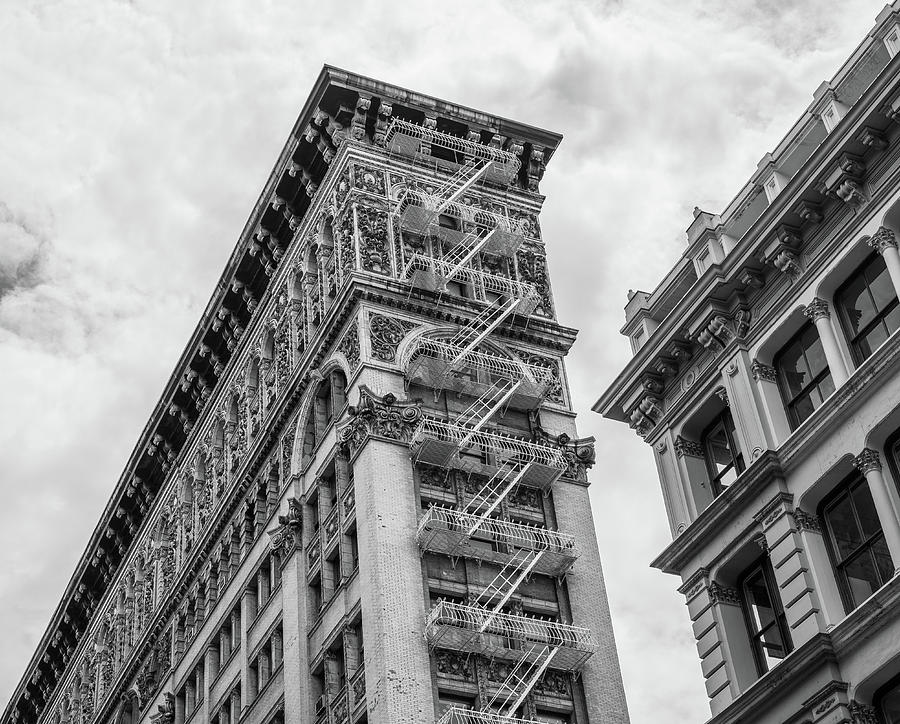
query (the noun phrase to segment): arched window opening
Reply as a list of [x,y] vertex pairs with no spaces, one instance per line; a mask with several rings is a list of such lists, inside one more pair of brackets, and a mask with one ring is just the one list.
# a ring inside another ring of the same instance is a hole
[[852,273],[836,292],[835,299],[842,328],[851,350],[856,366],[864,361],[890,336],[900,327],[900,304],[884,259],[879,253],[872,253]]
[[303,439],[303,464],[305,464],[323,438],[327,430],[344,408],[346,404],[346,377],[342,371],[334,370],[327,375],[325,379],[321,381],[316,389],[309,414],[304,428]]

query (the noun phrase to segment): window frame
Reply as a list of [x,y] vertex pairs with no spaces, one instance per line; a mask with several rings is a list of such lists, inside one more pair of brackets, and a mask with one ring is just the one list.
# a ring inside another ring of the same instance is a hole
[[[834,301],[843,334],[855,365],[859,366],[874,353],[875,349],[868,355],[863,355],[858,346],[860,340],[873,330],[879,324],[883,324],[886,317],[900,305],[900,300],[895,292],[893,301],[886,305],[884,309],[876,313],[872,320],[864,327],[854,335],[848,314],[846,305],[841,303],[841,298],[851,284],[861,277],[874,307],[875,301],[868,279],[865,274],[866,269],[871,265],[880,261],[890,279],[889,272],[881,254],[874,251],[858,264],[834,293]],[[888,339],[894,332],[887,332]],[[893,289],[893,280],[890,285]]]
[[[856,472],[845,478],[826,495],[818,505],[816,513],[822,529],[826,548],[836,583],[846,614],[851,614],[863,601],[856,603],[844,570],[848,562],[856,560],[865,549],[871,550],[879,538],[886,541],[880,519],[878,533],[873,533],[856,547],[850,554],[839,560],[838,550],[835,543],[833,529],[827,516],[828,509],[833,508],[844,498],[848,499],[860,534],[864,535],[863,528],[859,521],[859,514],[851,491],[860,485],[865,485],[868,489],[868,482],[862,473]],[[881,581],[876,591],[885,585],[892,577],[888,577],[885,581]],[[876,564],[875,571],[881,577]]]
[[[740,597],[741,608],[757,673],[760,678],[771,670],[765,658],[763,636],[772,626],[776,626],[783,642],[786,658],[794,649],[793,643],[778,585],[774,577],[774,571],[768,553],[758,558],[737,577],[737,587]],[[756,631],[746,586],[748,580],[759,572],[761,573],[769,598],[773,605],[774,619],[768,626]]]
[[[802,425],[819,407],[814,407],[812,413],[801,420],[798,415],[794,406],[799,399],[808,397],[811,389],[820,385],[826,378],[830,378],[832,387],[835,387],[831,371],[826,358],[826,363],[822,371],[815,376],[801,388],[799,392],[791,397],[787,380],[780,362],[787,350],[799,341],[802,336],[811,330],[822,345],[818,332],[812,321],[808,321],[782,345],[773,357],[773,365],[776,371],[777,384],[792,432]],[[803,348],[802,353],[807,367],[811,369],[807,356],[807,348]],[[823,402],[828,396],[822,395]]]
[[[729,408],[725,406],[702,431],[700,439],[704,454],[704,462],[706,466],[711,490],[715,498],[722,494],[729,486],[722,486],[721,479],[732,470],[736,470],[736,476],[740,476],[746,468],[742,450],[735,457],[735,450],[740,450],[740,446],[735,444],[737,430]],[[715,464],[709,443],[710,433],[716,426],[721,424],[725,435],[732,461],[730,465],[720,472],[715,472]],[[734,428],[734,435],[730,430]],[[725,424],[727,420],[731,425]]]

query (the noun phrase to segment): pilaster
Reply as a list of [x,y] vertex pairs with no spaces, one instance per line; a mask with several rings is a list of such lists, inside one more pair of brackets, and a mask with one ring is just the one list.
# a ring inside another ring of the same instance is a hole
[[722,377],[727,393],[728,402],[744,454],[744,463],[747,468],[767,450],[774,447],[774,442],[763,420],[758,397],[752,384],[751,369],[752,363],[747,351],[739,348],[731,358],[725,361],[722,367]]

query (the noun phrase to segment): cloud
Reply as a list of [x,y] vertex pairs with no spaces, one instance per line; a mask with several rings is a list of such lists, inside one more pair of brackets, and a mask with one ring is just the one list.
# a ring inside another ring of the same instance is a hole
[[0,522],[0,628],[8,649],[0,661],[0,700],[15,687],[138,435],[200,314],[311,85],[325,61],[419,91],[561,132],[566,136],[541,185],[547,199],[542,217],[560,320],[582,330],[568,364],[581,432],[599,440],[591,496],[633,722],[703,721],[709,712],[687,614],[675,580],[646,566],[670,539],[651,453],[627,427],[600,419],[588,408],[628,360],[628,342],[618,335],[627,288],[652,289],[679,256],[694,204],[714,212],[723,208],[810,101],[819,81],[831,76],[871,26],[881,5],[859,0],[822,8],[811,0],[748,2],[495,2],[423,3],[413,12],[373,0],[327,4],[270,0],[263,3],[96,0],[92,3],[20,2],[0,6],[0,64],[4,69],[4,112],[0,120],[0,400],[0,469],[5,486]]

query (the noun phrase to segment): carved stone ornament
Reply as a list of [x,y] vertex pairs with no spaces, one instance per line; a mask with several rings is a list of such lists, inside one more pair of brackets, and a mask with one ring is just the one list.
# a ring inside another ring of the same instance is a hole
[[708,594],[711,603],[716,604],[714,603],[740,604],[740,594],[736,589],[723,586],[713,581],[708,587]]
[[272,549],[281,552],[283,562],[293,552],[302,549],[302,508],[300,502],[294,498],[288,498],[288,514],[278,516],[278,527],[268,532]]
[[879,724],[879,718],[875,708],[861,703],[855,700],[850,702],[848,709],[851,717],[852,724]]
[[362,268],[370,272],[387,275],[391,274],[388,238],[388,226],[389,216],[387,212],[367,206],[358,206],[357,211],[357,228],[360,245],[360,257]]
[[351,371],[355,370],[359,363],[360,359],[360,350],[358,330],[358,324],[355,319],[349,326],[343,338],[338,346],[338,350],[343,353],[347,361]]
[[794,509],[792,513],[797,528],[802,531],[805,530],[820,533],[822,532],[819,519],[816,515],[800,509]]
[[157,712],[149,717],[152,724],[173,724],[175,720],[175,700],[174,695],[170,692],[165,692],[163,696],[163,702],[157,706]]
[[865,448],[854,460],[854,466],[864,475],[873,471],[882,471],[882,466],[880,456],[878,452],[869,448]]
[[820,319],[830,319],[830,312],[828,304],[826,300],[816,297],[804,309],[804,315],[814,322]]
[[595,441],[593,437],[573,439],[564,433],[557,435],[551,435],[538,426],[535,433],[535,440],[559,448],[568,465],[567,469],[563,474],[568,478],[583,482],[587,480],[587,470],[593,466],[596,460]]
[[845,179],[834,191],[836,197],[853,207],[859,207],[867,201],[864,191],[857,181],[850,179]]
[[772,260],[773,265],[783,273],[788,276],[791,281],[796,280],[801,275],[803,270],[797,254],[789,250],[781,250]]
[[398,402],[393,394],[388,393],[381,398],[365,386],[360,387],[360,400],[358,405],[349,407],[350,420],[339,429],[339,441],[345,453],[351,456],[372,436],[404,443],[408,443],[423,415],[420,402]]
[[369,317],[369,332],[371,352],[376,359],[386,362],[393,362],[396,358],[397,347],[404,337],[417,326],[414,322],[373,313]]
[[673,447],[677,457],[683,457],[687,456],[700,458],[704,458],[704,451],[703,447],[700,443],[688,440],[679,435],[676,438]]
[[878,253],[883,254],[886,249],[890,247],[897,249],[898,245],[895,234],[892,230],[885,227],[880,227],[872,236],[867,243],[871,248],[875,249]]
[[777,381],[777,372],[775,368],[764,364],[755,359],[753,359],[750,370],[754,380],[759,381],[771,382],[773,383]]

